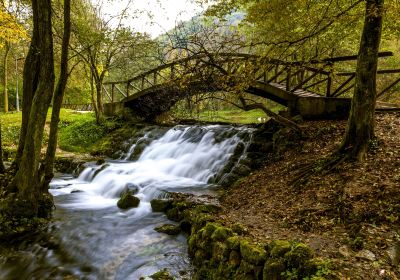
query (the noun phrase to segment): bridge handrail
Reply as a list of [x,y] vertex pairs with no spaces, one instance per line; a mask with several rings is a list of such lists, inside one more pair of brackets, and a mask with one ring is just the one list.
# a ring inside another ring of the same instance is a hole
[[[131,82],[142,78],[160,71],[195,59],[204,58],[215,56],[226,57],[252,58],[257,59],[265,59],[264,63],[275,64],[290,66],[303,66],[309,64],[322,64],[356,60],[357,60],[357,55],[343,56],[328,58],[320,60],[302,61],[285,61],[277,59],[269,58],[258,55],[243,53],[204,53],[191,56],[173,61],[159,66],[155,68],[139,74],[134,77],[124,80],[103,82],[104,85],[121,84],[131,83]],[[393,56],[393,52],[381,52],[377,55],[380,57],[384,57]],[[322,74],[328,75],[330,72],[322,71],[321,69],[313,68],[309,66],[304,66],[312,71],[318,70]]]

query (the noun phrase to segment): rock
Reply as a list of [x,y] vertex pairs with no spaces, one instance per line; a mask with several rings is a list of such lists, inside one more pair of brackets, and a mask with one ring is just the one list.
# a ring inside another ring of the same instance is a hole
[[74,189],[69,193],[79,193],[84,192],[82,190]]
[[376,260],[376,258],[375,254],[368,250],[363,250],[359,251],[356,255],[356,258],[358,258],[363,260],[374,261]]
[[242,240],[240,243],[240,252],[244,260],[252,264],[256,265],[260,265],[264,263],[267,257],[265,249],[259,245],[250,243],[250,242],[246,240]]
[[349,258],[351,256],[350,249],[346,246],[341,246],[338,250],[339,254],[345,258]]
[[158,272],[153,274],[153,275],[150,276],[150,279],[157,280],[173,280],[175,279],[171,276],[170,276],[169,272],[165,269],[163,270]]
[[231,227],[233,232],[239,235],[242,235],[248,232],[248,229],[244,226],[238,223],[236,223]]
[[127,183],[125,186],[125,187],[124,191],[128,190],[129,191],[133,194],[137,194],[138,193],[140,188],[135,184],[131,183]]
[[392,265],[397,266],[400,264],[400,242],[396,242],[394,246],[390,247],[387,252],[390,260],[392,264]]
[[105,160],[103,158],[99,158],[96,162],[96,165],[101,165],[105,163]]
[[288,266],[293,267],[300,267],[304,265],[308,260],[312,258],[314,254],[311,248],[310,248],[306,245],[302,243],[293,244],[291,250],[284,255],[285,258],[288,265]]
[[153,211],[156,212],[164,212],[168,210],[168,209],[172,207],[172,202],[171,200],[157,199],[152,199],[150,203]]
[[233,235],[231,229],[227,228],[221,226],[216,229],[211,236],[211,239],[214,241],[224,241],[229,237]]
[[140,203],[140,199],[134,196],[129,192],[125,192],[118,201],[117,204],[118,207],[122,209],[128,209],[134,207],[138,207],[138,206]]
[[176,225],[170,224],[165,224],[155,228],[154,230],[160,233],[164,233],[170,235],[178,235],[181,231],[180,227]]
[[282,279],[281,276],[281,275],[286,269],[284,262],[280,259],[278,260],[272,259],[270,260],[269,260],[265,263],[263,271],[263,280],[275,280]]
[[269,248],[270,254],[272,258],[278,258],[282,257],[288,252],[291,250],[291,245],[289,241],[283,240],[276,240],[269,244]]

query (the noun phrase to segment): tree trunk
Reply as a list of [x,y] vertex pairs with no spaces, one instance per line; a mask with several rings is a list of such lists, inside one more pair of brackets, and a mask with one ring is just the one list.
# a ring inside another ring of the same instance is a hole
[[378,60],[378,55],[381,38],[384,7],[384,0],[366,0],[366,10],[364,26],[361,39],[356,72],[355,89],[345,135],[340,150],[342,152],[350,153],[351,157],[357,160],[362,161],[365,157],[370,140],[374,137],[375,117],[376,93],[376,79]]
[[[32,9],[34,16],[34,23],[33,34],[38,38],[31,43],[30,52],[34,52],[38,57],[38,68],[34,69],[29,65],[29,59],[25,64],[24,74],[29,75],[24,77],[24,81],[33,77],[38,77],[32,81],[26,81],[32,85],[28,88],[28,94],[33,93],[31,104],[27,103],[25,99],[26,96],[24,91],[24,104],[23,111],[29,110],[29,115],[28,119],[24,125],[26,125],[23,149],[14,183],[17,188],[17,199],[12,206],[12,215],[18,217],[48,217],[50,213],[49,205],[44,205],[41,203],[44,196],[40,188],[38,172],[41,152],[44,129],[47,113],[51,100],[54,88],[54,76],[53,43],[51,17],[51,0],[32,0]],[[35,73],[27,73],[27,69],[31,69]],[[34,87],[35,91],[31,92]]]
[[98,111],[96,98],[94,86],[94,76],[92,72],[90,72],[90,82],[91,94],[91,98],[93,106],[93,107],[95,114],[97,124],[101,123],[100,122],[99,113]]
[[4,90],[3,88],[4,104],[4,112],[7,113],[9,109],[8,110],[9,105],[8,98],[8,69],[7,65],[8,63],[8,59],[10,48],[10,46],[8,42],[6,42],[5,45],[5,50],[3,64],[4,69],[3,74],[3,82]]
[[99,117],[100,121],[103,117],[103,109],[102,92],[102,81],[98,80],[95,84],[96,91],[97,107]]
[[43,166],[44,174],[41,174],[42,178],[41,177],[42,192],[47,192],[49,183],[53,177],[53,173],[54,161],[57,145],[57,140],[58,128],[60,112],[63,100],[64,93],[66,86],[68,78],[68,59],[69,43],[71,31],[70,8],[71,0],[64,0],[64,30],[62,42],[62,49],[60,65],[60,74],[58,82],[54,93],[49,137],[45,160]]
[[[33,22],[34,28],[31,39],[31,44],[26,57],[25,60],[23,72],[23,87],[22,110],[22,119],[19,142],[15,160],[16,168],[18,169],[23,152],[25,144],[26,135],[33,97],[38,85],[39,74],[40,60],[40,54],[38,42],[39,38],[38,39],[39,33],[37,29],[38,24],[38,12],[36,7],[32,9],[33,17]],[[37,6],[37,0],[32,0],[32,7]]]
[[0,123],[0,174],[3,174],[5,172],[5,168],[3,160],[3,150],[2,143],[1,134],[2,136],[1,131],[1,121]]

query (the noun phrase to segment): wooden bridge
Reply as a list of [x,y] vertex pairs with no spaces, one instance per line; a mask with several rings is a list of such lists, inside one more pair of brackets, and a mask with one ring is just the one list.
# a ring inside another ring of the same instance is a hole
[[[347,116],[351,102],[351,95],[355,80],[355,72],[341,72],[336,70],[336,64],[340,62],[348,62],[357,60],[357,56],[348,56],[325,59],[320,61],[302,62],[288,62],[275,59],[264,58],[249,54],[229,54],[225,53],[215,54],[208,53],[177,60],[160,66],[130,79],[122,81],[105,82],[102,86],[104,95],[110,102],[104,104],[105,113],[109,115],[115,113],[125,107],[131,108],[138,115],[146,119],[150,119],[163,112],[167,111],[178,101],[196,92],[207,92],[240,90],[272,100],[287,107],[290,115],[300,114],[305,118],[339,118]],[[379,70],[377,75],[398,75],[395,79],[378,86],[378,99],[382,97],[400,82],[400,69],[391,69],[389,70]],[[379,57],[393,56],[392,52],[380,52]],[[392,104],[385,104],[381,109],[393,109]]]

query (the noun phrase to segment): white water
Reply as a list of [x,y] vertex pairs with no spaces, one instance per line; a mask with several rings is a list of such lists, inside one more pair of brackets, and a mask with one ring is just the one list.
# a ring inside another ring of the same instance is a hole
[[[94,166],[86,168],[77,179],[67,181],[59,179],[53,180],[51,193],[56,196],[73,192],[76,192],[75,201],[63,206],[78,208],[102,208],[115,205],[121,192],[129,185],[138,187],[139,191],[136,196],[142,200],[138,211],[147,210],[151,199],[160,195],[162,191],[170,191],[188,188],[206,188],[210,179],[221,170],[232,155],[236,146],[241,140],[237,135],[228,138],[219,143],[215,142],[215,134],[221,129],[217,126],[209,126],[207,127],[176,127],[170,130],[163,136],[146,147],[137,161],[133,162],[125,160],[119,161],[111,161],[102,166]],[[125,158],[129,158],[134,149],[135,143],[129,150]],[[61,185],[69,184],[69,186],[57,189]]]

